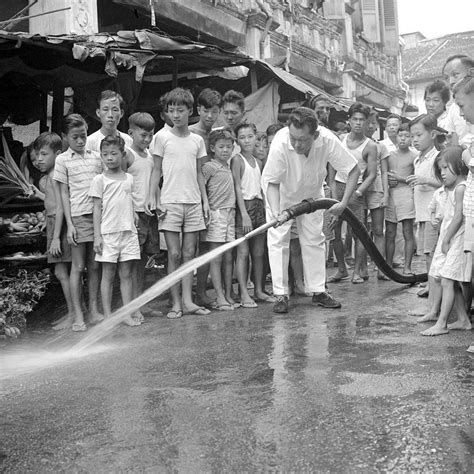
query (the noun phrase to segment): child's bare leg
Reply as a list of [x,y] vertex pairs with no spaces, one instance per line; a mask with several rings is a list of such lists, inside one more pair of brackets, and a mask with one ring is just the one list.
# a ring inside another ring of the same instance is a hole
[[[199,308],[192,300],[192,287],[193,275],[189,274],[182,279],[182,299],[183,311],[191,313]],[[195,251],[198,234],[198,232],[183,232],[182,243],[182,256],[183,264],[191,260],[195,257]]]
[[333,247],[334,253],[336,257],[338,269],[334,277],[339,278],[348,276],[347,268],[345,262],[345,253],[344,244],[342,238],[342,221],[343,220],[339,219],[336,225],[335,230],[335,237],[333,241]]
[[440,311],[439,316],[435,325],[430,328],[426,330],[421,332],[422,335],[427,336],[435,336],[445,334],[447,334],[449,331],[447,327],[447,321],[454,304],[455,294],[454,286],[456,282],[452,280],[445,278],[441,278],[442,296]]
[[100,266],[99,262],[95,261],[95,254],[92,242],[86,244],[87,267],[88,271],[88,282],[89,304],[89,311],[90,315],[89,320],[90,323],[97,323],[102,321],[104,317],[99,311],[98,306],[98,302],[100,279]]
[[423,322],[436,321],[440,310],[442,298],[444,298],[443,291],[441,287],[441,281],[429,275],[428,279],[430,287],[430,293],[428,301],[428,308],[427,312],[422,310],[415,310],[408,313],[411,315],[423,314],[423,316],[417,319],[417,322]]
[[72,259],[70,279],[71,298],[74,310],[74,319],[73,324],[79,327],[84,326],[84,317],[81,304],[82,296],[82,275],[85,269],[86,249],[86,243],[80,243],[71,247]]
[[465,304],[465,309],[468,315],[470,314],[470,313],[472,302],[473,293],[472,288],[472,282],[463,282],[461,283],[462,287],[462,293],[464,298]]
[[52,325],[54,330],[60,330],[70,328],[72,324],[74,317],[74,312],[71,294],[70,284],[70,280],[68,268],[68,264],[60,262],[55,264],[54,272],[56,277],[60,283],[64,297],[66,302],[67,310],[67,314],[62,317]]
[[[170,274],[180,266],[181,262],[181,250],[180,235],[178,232],[166,231],[164,232],[168,255],[168,274]],[[172,307],[171,306],[171,311],[177,314],[182,311],[182,308],[180,292],[180,283],[172,286],[170,290]]]
[[225,252],[223,256],[223,273],[225,292],[225,300],[229,303],[235,306],[236,302],[233,298],[233,255],[232,250],[228,250],[230,251]]
[[360,283],[362,279],[363,264],[363,260],[365,255],[364,253],[363,246],[359,239],[354,237],[355,247],[354,269],[352,277],[352,282]]
[[[222,264],[223,258],[221,254],[212,260],[210,264],[210,272],[213,285],[217,297],[216,300],[217,307],[221,307],[224,309],[233,309],[232,305],[227,301],[224,292],[222,282]],[[222,245],[222,243],[213,242],[209,244],[210,251],[218,247]]]
[[[207,283],[210,270],[210,264],[205,264],[197,269],[196,284],[196,297],[198,305],[207,306],[212,305],[213,301],[206,293],[207,289]],[[199,242],[199,252],[201,255],[209,251],[211,245],[207,242]]]
[[[144,274],[146,261],[146,257],[141,250],[140,256],[141,256],[140,260],[132,260],[132,290],[133,298],[140,296],[143,291],[144,279]],[[133,313],[133,317],[142,323],[144,321],[144,317],[139,308]]]
[[292,270],[295,288],[294,289],[295,293],[300,294],[305,294],[304,280],[303,263],[300,243],[299,238],[295,238],[290,240],[290,265]]
[[[124,306],[132,301],[133,297],[133,287],[132,278],[133,260],[118,262],[118,270],[120,282],[120,288],[122,300],[122,303]],[[129,326],[137,326],[141,324],[141,322],[134,318],[132,318],[131,314],[127,314],[122,321],[125,324]]]
[[457,320],[452,323],[447,325],[449,330],[472,330],[472,325],[469,316],[466,310],[465,299],[463,294],[459,283],[455,282],[455,286],[454,289],[455,293],[454,302],[454,308],[457,315]]
[[393,267],[393,258],[395,250],[395,243],[397,224],[389,221],[385,221],[386,229],[385,237],[386,255],[386,260],[389,265]]
[[[385,257],[385,253],[386,249],[385,247],[384,226],[384,208],[378,208],[370,210],[371,216],[372,225],[371,226],[374,243],[382,256]],[[384,275],[380,270],[377,270],[379,280],[380,279],[386,280],[390,279]]]
[[402,221],[402,226],[403,234],[405,245],[405,260],[403,273],[407,274],[412,274],[411,266],[415,245],[415,240],[413,230],[413,219],[407,219]]
[[104,315],[107,319],[112,314],[111,301],[112,303],[113,282],[115,277],[117,264],[110,262],[102,262],[102,275],[100,288],[103,308],[104,312]]
[[259,299],[266,300],[270,300],[274,301],[275,300],[264,292],[263,282],[264,262],[264,254],[265,246],[266,234],[262,234],[253,238],[249,244],[252,262],[253,278],[255,287],[254,288],[254,296]]
[[235,269],[236,269],[236,274],[240,289],[241,295],[241,299],[242,305],[248,304],[250,305],[254,303],[253,299],[250,296],[247,289],[248,262],[249,254],[249,247],[248,242],[245,241],[237,247],[237,253]]

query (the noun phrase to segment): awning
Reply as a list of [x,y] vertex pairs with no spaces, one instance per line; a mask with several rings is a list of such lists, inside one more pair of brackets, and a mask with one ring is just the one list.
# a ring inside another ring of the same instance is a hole
[[255,62],[262,67],[270,71],[283,82],[307,96],[316,96],[320,95],[324,97],[338,110],[347,110],[349,107],[346,99],[342,100],[330,94],[306,80],[295,75],[281,68],[272,65],[264,61],[258,60]]

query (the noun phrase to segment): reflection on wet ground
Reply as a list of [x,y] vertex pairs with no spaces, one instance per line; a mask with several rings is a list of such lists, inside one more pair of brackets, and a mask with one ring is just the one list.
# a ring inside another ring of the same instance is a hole
[[[301,298],[289,315],[273,315],[269,304],[254,310],[221,313],[172,321],[154,318],[139,328],[118,328],[95,352],[78,359],[46,364],[8,377],[0,372],[1,411],[0,468],[9,472],[43,471],[104,472],[141,471],[159,472],[290,471],[346,472],[411,471],[473,472],[474,430],[472,423],[472,396],[474,385],[471,356],[465,352],[473,333],[456,333],[432,339],[419,337],[420,328],[406,312],[421,301],[398,284],[372,282],[363,289],[344,283],[331,289],[345,304],[340,312],[312,307],[308,298]],[[41,354],[40,343],[47,335],[1,350],[5,361],[21,353]]]

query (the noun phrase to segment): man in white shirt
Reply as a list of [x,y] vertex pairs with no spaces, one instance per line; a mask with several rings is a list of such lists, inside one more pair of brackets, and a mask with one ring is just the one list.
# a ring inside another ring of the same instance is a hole
[[[451,134],[451,144],[456,145],[458,144],[464,147],[468,147],[474,139],[474,125],[467,122],[460,114],[459,106],[454,102],[450,107],[446,118],[443,123],[443,127]],[[452,90],[456,83],[468,76],[474,76],[474,59],[470,58],[466,55],[456,55],[448,58],[444,66],[442,71]]]
[[[329,211],[336,220],[346,207],[356,186],[360,171],[356,161],[333,133],[323,127],[318,129],[318,122],[315,112],[305,107],[298,107],[289,115],[289,126],[277,132],[272,142],[267,162],[262,174],[262,186],[267,202],[267,221],[279,217],[283,210],[308,198],[324,198],[323,186],[328,162],[338,171],[345,172],[349,175],[344,195],[340,203],[334,205]],[[329,308],[338,308],[342,305],[325,291],[325,238],[322,231],[323,221],[323,210],[298,216],[296,221],[302,252],[306,290],[313,293],[313,303]],[[289,248],[291,236],[291,220],[268,230],[268,245],[273,287],[273,292],[277,299],[272,311],[285,314],[288,310],[288,276]]]

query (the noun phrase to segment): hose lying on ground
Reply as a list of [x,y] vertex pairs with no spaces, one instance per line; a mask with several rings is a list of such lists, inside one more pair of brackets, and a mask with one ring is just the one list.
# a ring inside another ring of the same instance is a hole
[[[427,281],[427,273],[420,274],[408,275],[401,274],[394,270],[385,260],[378,250],[371,238],[365,226],[361,223],[350,209],[346,208],[341,215],[341,218],[345,220],[350,226],[355,236],[361,241],[367,252],[380,271],[392,280],[398,283],[407,284],[412,284]],[[338,202],[337,200],[326,198],[320,199],[308,199],[285,210],[290,219],[306,213],[311,213],[320,210],[324,210],[328,209]]]

